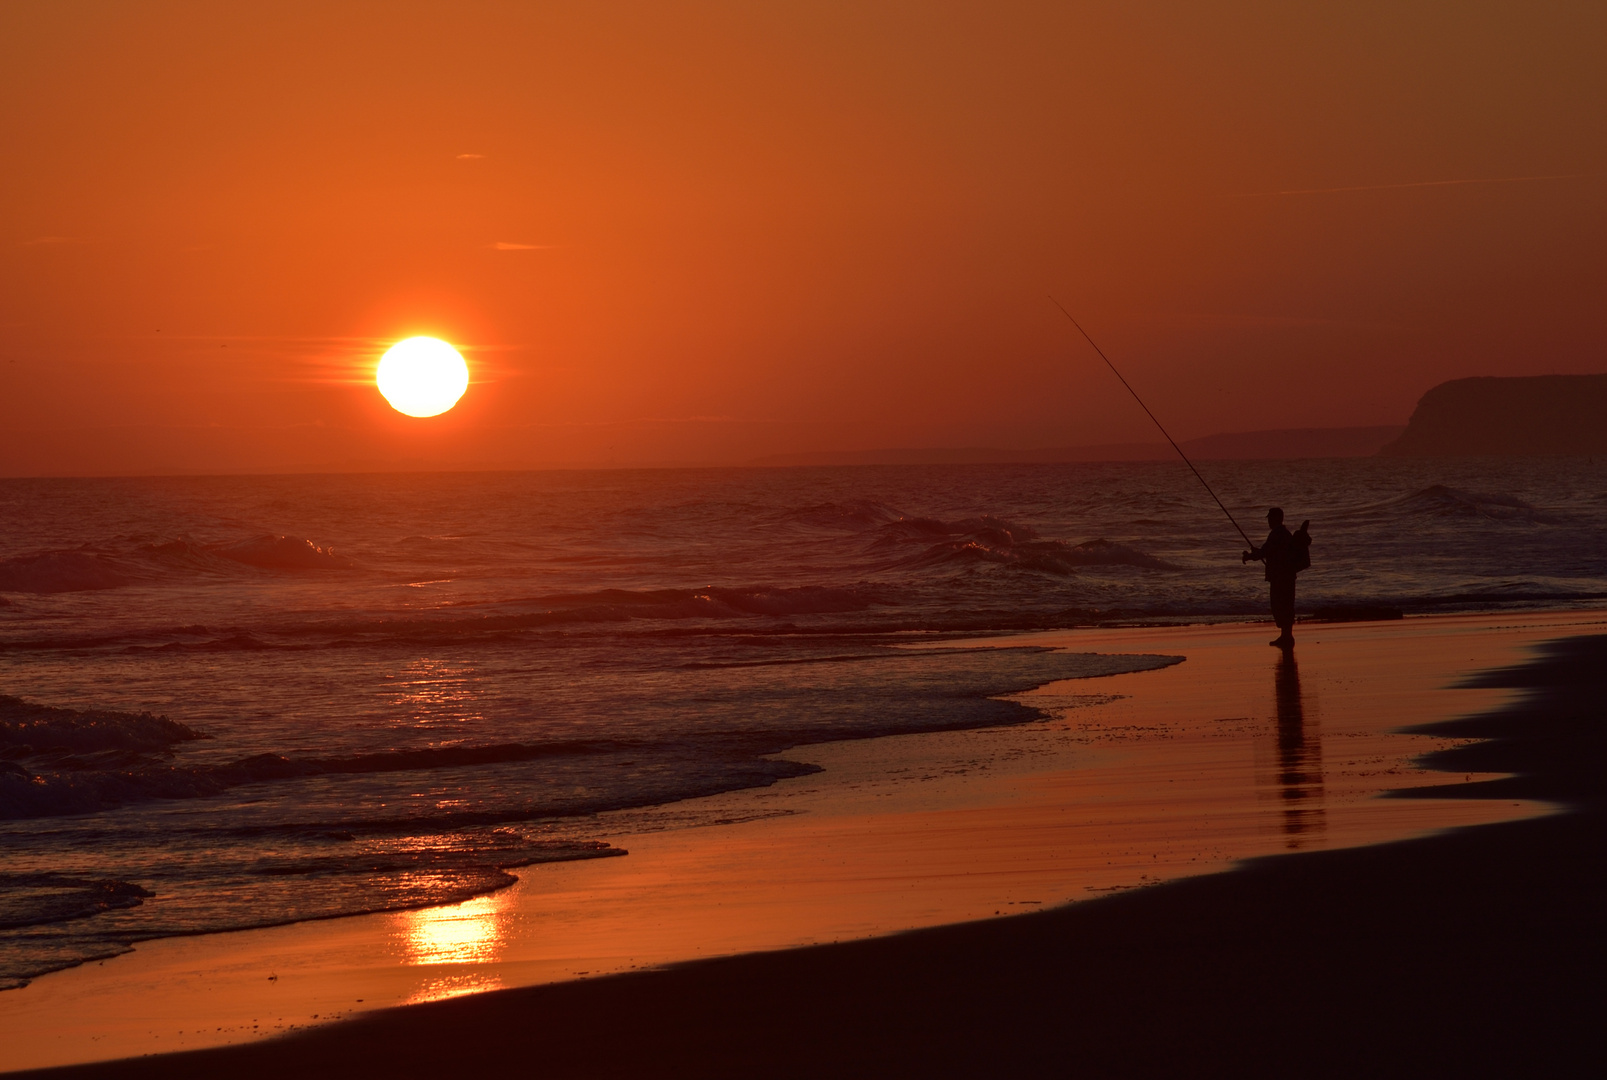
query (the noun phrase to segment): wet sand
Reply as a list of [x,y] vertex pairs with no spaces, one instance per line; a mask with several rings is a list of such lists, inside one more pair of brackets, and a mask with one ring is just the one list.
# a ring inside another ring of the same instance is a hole
[[[389,1011],[234,1050],[162,1059],[164,1073],[352,1072],[421,1075],[444,1067],[417,1041],[563,1074],[832,1071],[824,1047],[859,1054],[878,1071],[994,1071],[990,1063],[1045,1064],[1026,1020],[1110,1040],[1089,1016],[1137,1033],[1158,1007],[1181,1008],[1174,988],[1133,983],[1161,975],[1201,988],[1206,955],[1241,996],[1268,989],[1245,972],[1280,959],[1296,984],[1326,977],[1298,952],[1316,947],[1330,965],[1381,948],[1402,889],[1452,848],[1520,829],[1576,830],[1578,814],[1361,849],[1262,861],[1236,873],[1137,888],[1227,867],[1253,855],[1369,844],[1542,810],[1548,790],[1483,784],[1470,761],[1461,774],[1421,773],[1406,758],[1456,744],[1452,732],[1405,738],[1389,730],[1510,705],[1512,688],[1446,689],[1462,674],[1520,660],[1525,644],[1602,628],[1601,614],[1447,618],[1308,628],[1291,671],[1255,626],[1069,632],[1031,637],[1084,651],[1181,653],[1189,660],[1165,671],[1059,684],[1033,694],[1055,717],[1031,726],[800,748],[786,756],[825,764],[825,773],[686,806],[695,827],[634,834],[620,815],[624,859],[528,868],[519,886],[465,905],[143,945],[132,955],[43,978],[0,999],[0,1061],[10,1068],[117,1057],[259,1037],[375,1008],[508,987],[535,987]],[[596,980],[597,974],[854,938],[875,939]],[[1376,791],[1429,782],[1501,798],[1376,799]],[[1501,856],[1530,856],[1537,881],[1559,870],[1542,846]],[[1452,903],[1460,890],[1427,877],[1410,888]],[[991,918],[1095,896],[1109,897],[1027,918]],[[1486,876],[1510,884],[1515,870],[1497,860]],[[1323,869],[1361,857],[1360,876]],[[1295,903],[1281,892],[1314,873]],[[1378,879],[1378,859],[1404,863]],[[1417,844],[1442,855],[1399,856]],[[1289,1001],[1263,1002],[1281,1016]]]

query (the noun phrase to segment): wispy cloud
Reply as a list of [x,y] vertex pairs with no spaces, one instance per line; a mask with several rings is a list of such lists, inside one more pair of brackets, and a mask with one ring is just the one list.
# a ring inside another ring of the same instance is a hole
[[1498,184],[1575,179],[1584,178],[1588,174],[1554,174],[1495,178],[1460,179],[1305,189],[1293,189],[1233,194],[1224,197],[1243,198],[1340,193],[1485,184]]
[[487,246],[492,250],[503,251],[515,251],[546,250],[556,248],[558,245],[544,244],[528,244],[513,242],[499,241]]
[[60,236],[43,236],[21,242],[21,246],[49,246],[86,244],[90,241],[79,238]]
[[456,155],[456,160],[481,160],[485,158],[485,155],[477,153],[463,153]]

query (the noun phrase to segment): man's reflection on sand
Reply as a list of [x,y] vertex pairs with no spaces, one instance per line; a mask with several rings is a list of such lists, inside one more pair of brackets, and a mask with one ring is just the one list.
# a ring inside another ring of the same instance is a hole
[[1277,727],[1278,788],[1283,807],[1282,826],[1288,848],[1297,849],[1321,835],[1325,828],[1321,739],[1315,719],[1308,727],[1296,660],[1291,650],[1285,650],[1279,658],[1274,684]]

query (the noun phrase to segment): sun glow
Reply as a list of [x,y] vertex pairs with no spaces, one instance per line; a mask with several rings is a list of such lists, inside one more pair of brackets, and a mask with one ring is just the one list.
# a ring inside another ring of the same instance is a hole
[[468,367],[462,356],[446,342],[431,337],[413,337],[394,344],[382,357],[375,376],[378,389],[392,407],[407,415],[420,418],[438,415],[452,409],[467,389],[469,378]]

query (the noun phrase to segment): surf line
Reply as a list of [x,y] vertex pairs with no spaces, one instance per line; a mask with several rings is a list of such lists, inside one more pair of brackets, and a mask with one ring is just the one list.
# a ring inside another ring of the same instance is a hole
[[1084,328],[1054,296],[1047,295],[1051,301],[1082,335],[1130,393],[1227,517],[1248,547],[1256,547],[1205,479],[1141,398]]

